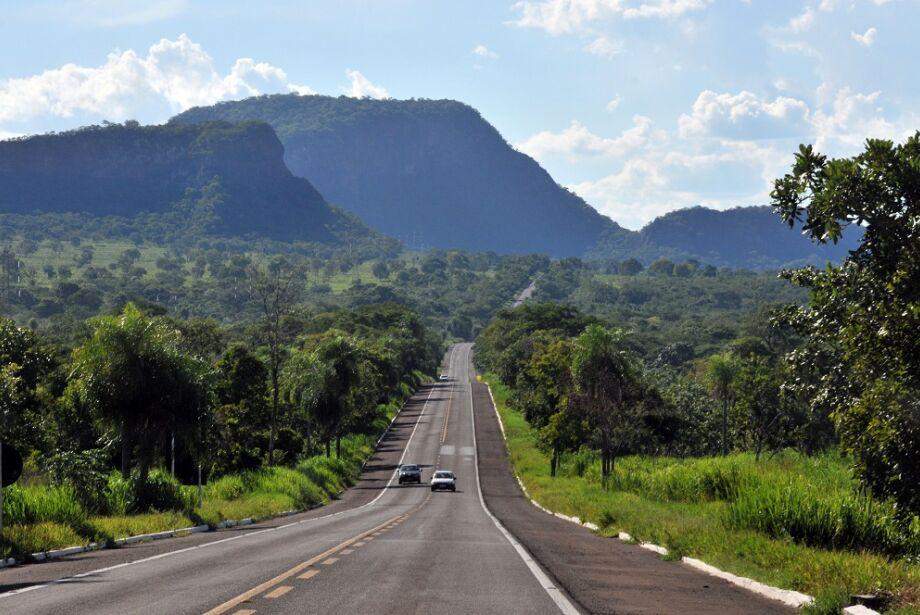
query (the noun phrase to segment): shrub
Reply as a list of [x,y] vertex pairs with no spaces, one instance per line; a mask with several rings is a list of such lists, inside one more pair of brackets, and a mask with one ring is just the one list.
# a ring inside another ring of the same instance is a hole
[[786,538],[811,546],[827,548],[871,551],[897,556],[920,554],[920,528],[917,522],[907,525],[897,522],[893,505],[878,502],[865,495],[836,493],[822,494],[800,480],[791,480],[783,484],[765,484],[745,492],[727,508],[725,522],[731,528],[757,530],[775,538]]
[[118,515],[137,514],[152,511],[189,511],[195,506],[193,494],[187,490],[173,477],[161,470],[153,470],[146,479],[141,479],[137,474],[133,474],[127,479],[113,473],[109,478],[107,501],[109,513]]

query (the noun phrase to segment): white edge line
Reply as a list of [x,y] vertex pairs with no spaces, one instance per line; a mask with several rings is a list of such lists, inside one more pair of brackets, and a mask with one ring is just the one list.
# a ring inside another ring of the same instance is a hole
[[[700,560],[688,557],[682,557],[681,562],[697,570],[726,581],[734,585],[766,598],[774,600],[793,607],[799,608],[814,601],[813,597],[800,592],[774,587],[749,578],[739,576],[723,571]],[[515,476],[525,496],[535,506],[542,511],[564,520],[583,526],[595,531],[599,529],[596,524],[581,521],[578,517],[570,517],[563,514],[554,512],[542,506],[531,497],[516,471]],[[664,556],[668,554],[667,548],[650,543],[644,542],[636,545]],[[501,416],[498,412],[490,386],[485,383],[489,392],[493,407],[499,422],[503,437],[507,440]],[[879,615],[876,611],[861,606],[859,611],[851,611],[852,615]],[[632,536],[625,532],[619,532],[617,537],[624,542],[630,542],[634,540]]]
[[[424,414],[435,387],[432,386],[414,426],[399,462],[385,488],[372,500],[358,507],[321,516],[294,522],[275,527],[267,528],[218,540],[200,545],[196,545],[143,558],[81,573],[42,583],[0,593],[0,599],[11,597],[28,592],[107,572],[132,565],[140,564],[196,550],[227,543],[232,541],[286,528],[309,522],[313,522],[353,512],[375,504],[384,494],[391,485],[408,450],[420,422],[420,418]],[[396,417],[394,417],[386,431],[388,432]],[[383,438],[381,435],[378,445]],[[478,466],[477,468],[477,482],[478,480]]]
[[530,554],[514,537],[489,510],[485,502],[481,488],[478,465],[478,448],[475,431],[475,415],[472,392],[472,382],[469,371],[469,360],[467,360],[467,377],[469,389],[470,409],[473,437],[474,463],[478,496],[481,506],[496,527],[512,546],[533,575],[562,613],[566,615],[577,615],[581,613],[568,598],[552,581]]

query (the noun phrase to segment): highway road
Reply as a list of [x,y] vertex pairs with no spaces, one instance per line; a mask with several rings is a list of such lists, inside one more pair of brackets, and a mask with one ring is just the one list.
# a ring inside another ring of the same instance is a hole
[[[468,344],[458,344],[445,357],[443,371],[449,378],[424,387],[404,406],[365,467],[360,482],[329,505],[297,515],[249,526],[84,554],[50,562],[0,570],[0,613],[82,614],[117,613],[171,614],[392,613],[499,613],[503,614],[648,613],[789,614],[793,610],[678,563],[664,561],[643,548],[602,537],[536,509],[522,494],[508,462],[507,452],[487,388],[475,381]],[[458,475],[458,493],[431,493],[426,483],[436,469],[450,469]],[[423,484],[399,486],[394,473],[399,463],[415,463],[423,466]]]
[[[339,501],[307,514],[256,526],[104,552],[48,564],[39,564],[0,572],[0,612],[80,615],[84,613],[228,613],[242,615],[277,613],[513,613],[529,614],[578,612],[488,511],[479,493],[470,378],[470,345],[457,345],[445,357],[445,371],[451,379],[422,388],[404,408],[368,464],[360,482]],[[397,462],[421,464],[425,483],[436,468],[451,469],[458,475],[458,493],[431,493],[427,486],[398,486],[394,473]]]

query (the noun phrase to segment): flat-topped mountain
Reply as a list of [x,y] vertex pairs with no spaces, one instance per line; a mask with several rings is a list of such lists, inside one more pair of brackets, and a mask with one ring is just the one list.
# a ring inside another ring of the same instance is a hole
[[473,107],[451,100],[381,100],[289,95],[257,97],[191,109],[171,120],[174,125],[220,120],[237,122],[255,120],[272,124],[285,146],[285,159],[292,172],[311,181],[329,201],[353,212],[373,228],[417,246],[517,253],[537,252],[555,256],[580,255],[606,233],[626,232],[558,183],[533,159],[513,149]]
[[368,230],[350,216],[329,206],[310,182],[291,173],[283,161],[283,146],[269,125],[262,123],[210,123],[195,125],[140,126],[131,121],[123,125],[109,125],[0,142],[0,213],[22,214],[68,212],[130,217],[143,213],[172,212],[179,202],[195,201],[205,190],[210,196],[207,204],[208,228],[216,233],[231,235],[258,235],[283,240],[334,242],[340,232],[367,234]]

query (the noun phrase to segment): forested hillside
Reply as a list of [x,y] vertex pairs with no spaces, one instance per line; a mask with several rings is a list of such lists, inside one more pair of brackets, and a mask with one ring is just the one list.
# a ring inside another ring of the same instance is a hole
[[0,214],[62,213],[67,212],[133,218],[141,214],[168,214],[174,217],[170,224],[200,234],[256,235],[287,241],[336,243],[346,238],[366,237],[370,232],[352,217],[332,209],[309,182],[291,174],[283,162],[283,147],[269,125],[256,123],[238,124],[216,123],[194,126],[142,126],[130,121],[124,125],[95,126],[61,134],[51,134],[0,142]]
[[847,228],[839,244],[819,244],[802,235],[799,228],[793,229],[782,223],[769,206],[753,206],[719,211],[703,207],[696,207],[673,211],[655,219],[634,236],[625,239],[617,234],[606,238],[588,252],[588,256],[602,258],[639,258],[647,263],[662,257],[686,259],[690,258],[718,266],[739,267],[762,270],[810,264],[821,266],[828,261],[839,262],[857,247],[861,232],[854,227]]
[[459,102],[447,100],[379,100],[318,96],[277,95],[252,98],[189,110],[173,119],[174,125],[219,120],[233,121],[258,120],[272,124],[285,146],[285,160],[293,173],[311,180],[328,200],[357,214],[367,225],[416,247],[456,248],[507,253],[541,253],[553,256],[580,255],[606,232],[616,234],[627,232],[586,204],[581,198],[557,184],[532,158],[514,150],[476,110]]

